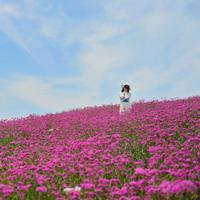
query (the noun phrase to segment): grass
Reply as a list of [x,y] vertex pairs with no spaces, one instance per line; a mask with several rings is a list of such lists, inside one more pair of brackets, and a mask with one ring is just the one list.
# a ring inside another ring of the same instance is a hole
[[14,138],[16,137],[10,136],[6,136],[8,137],[1,138],[0,143],[0,148],[2,146],[6,146],[7,145],[16,139]]

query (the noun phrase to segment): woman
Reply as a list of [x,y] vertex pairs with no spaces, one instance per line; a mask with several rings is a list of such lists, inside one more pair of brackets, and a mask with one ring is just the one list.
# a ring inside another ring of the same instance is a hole
[[124,84],[126,85],[122,85],[122,89],[119,95],[120,99],[120,106],[119,110],[120,114],[126,112],[130,111],[131,109],[130,96],[131,98],[130,87],[128,84]]

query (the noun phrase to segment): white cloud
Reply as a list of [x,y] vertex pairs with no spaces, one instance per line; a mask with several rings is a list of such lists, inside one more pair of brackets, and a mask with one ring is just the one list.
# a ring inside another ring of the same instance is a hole
[[12,16],[16,17],[20,16],[20,11],[17,5],[14,4],[0,3],[0,17],[8,17]]
[[52,23],[43,23],[41,26],[41,33],[45,35],[46,36],[51,38],[52,36],[52,38],[56,36],[58,31],[57,32],[57,28],[56,30],[55,27],[50,24]]
[[81,89],[85,89],[82,80],[74,79],[71,78],[61,79],[44,78],[31,76],[16,76],[9,79],[1,79],[0,81],[3,86],[4,94],[4,98],[11,98],[16,97],[21,100],[29,102],[36,106],[43,108],[50,112],[55,112],[61,110],[65,110],[85,106],[94,105],[100,103],[95,101],[92,97],[94,94],[90,91],[84,93],[80,88],[79,84],[81,85]]

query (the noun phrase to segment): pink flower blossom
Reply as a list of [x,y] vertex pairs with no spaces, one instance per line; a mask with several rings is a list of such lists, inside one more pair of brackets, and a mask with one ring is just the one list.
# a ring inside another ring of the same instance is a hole
[[91,183],[85,183],[81,184],[81,187],[85,189],[93,189],[94,187],[95,186]]
[[27,191],[32,185],[33,184],[28,184],[26,185],[20,185],[19,188],[24,191]]
[[182,192],[195,192],[197,190],[197,186],[191,181],[187,180],[182,180],[184,181],[178,181],[172,182],[168,181],[164,181],[159,185],[157,189],[163,194],[174,194],[174,193],[178,194]]
[[41,192],[47,192],[47,188],[44,186],[40,186],[36,188],[36,191]]

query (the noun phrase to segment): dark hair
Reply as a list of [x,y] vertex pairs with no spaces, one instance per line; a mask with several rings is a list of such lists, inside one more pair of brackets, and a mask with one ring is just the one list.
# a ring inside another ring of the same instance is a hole
[[127,85],[124,85],[121,91],[122,92],[124,92],[124,88],[126,88],[128,92],[131,90],[129,85],[125,84]]

